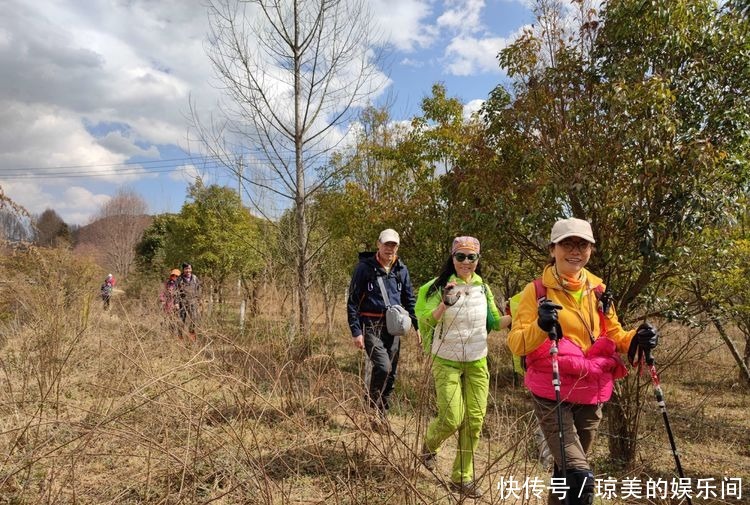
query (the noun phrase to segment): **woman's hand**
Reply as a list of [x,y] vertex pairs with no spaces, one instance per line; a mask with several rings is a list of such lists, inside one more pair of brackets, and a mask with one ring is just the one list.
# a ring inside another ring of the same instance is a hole
[[462,293],[456,290],[456,282],[449,282],[443,290],[442,302],[447,306],[451,306],[456,304]]

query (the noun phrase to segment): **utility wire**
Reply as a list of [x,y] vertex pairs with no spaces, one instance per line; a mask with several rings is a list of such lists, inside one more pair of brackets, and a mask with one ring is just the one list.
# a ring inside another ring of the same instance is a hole
[[15,174],[5,175],[0,172],[0,179],[5,180],[34,179],[74,178],[97,177],[117,176],[126,175],[140,175],[165,173],[181,171],[185,167],[174,167],[156,170],[141,170],[137,169],[121,170],[97,171],[82,172],[62,173],[37,173]]
[[143,165],[178,162],[185,162],[195,160],[214,160],[216,157],[208,156],[187,156],[189,157],[163,159],[148,161],[128,161],[119,163],[107,164],[70,165],[50,167],[24,167],[0,169],[0,172],[5,172],[6,170],[15,171],[27,171],[31,170],[35,171],[63,169],[95,168],[114,167],[134,165]]
[[[28,167],[0,168],[0,180],[16,180],[39,179],[98,177],[106,177],[126,175],[143,175],[175,172],[184,170],[185,166],[175,166],[189,164],[199,169],[226,169],[226,161],[220,157],[209,155],[205,156],[194,156],[146,161],[129,161],[120,163],[80,165],[66,165],[50,167]],[[260,168],[268,167],[268,162],[260,160],[243,160],[243,166],[247,168],[255,167]]]

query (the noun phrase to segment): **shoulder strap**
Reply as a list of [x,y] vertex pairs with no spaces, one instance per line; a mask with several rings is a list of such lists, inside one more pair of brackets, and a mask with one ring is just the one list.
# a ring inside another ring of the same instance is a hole
[[607,331],[606,322],[606,316],[604,310],[603,303],[601,299],[604,294],[604,290],[601,283],[594,288],[594,292],[597,300],[597,306],[600,322],[600,335],[606,335]]
[[538,303],[547,298],[547,289],[543,282],[542,276],[537,278],[533,280],[537,302]]
[[388,295],[384,284],[383,277],[379,275],[376,275],[377,279],[386,308],[390,307],[390,303]]

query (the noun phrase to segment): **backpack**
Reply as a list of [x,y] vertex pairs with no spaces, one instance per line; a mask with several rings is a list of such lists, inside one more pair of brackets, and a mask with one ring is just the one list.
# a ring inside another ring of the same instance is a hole
[[[600,328],[604,334],[606,331],[606,325],[605,310],[609,304],[609,294],[605,292],[600,283],[593,289],[598,302],[598,310],[600,321]],[[535,290],[536,299],[538,304],[547,298],[547,289],[543,282],[542,277],[537,277],[533,282]],[[520,356],[513,354],[513,367],[515,372],[523,376],[526,368],[525,361],[525,356]],[[515,318],[515,314],[520,303],[521,291],[509,299],[509,308],[511,317],[511,321]]]

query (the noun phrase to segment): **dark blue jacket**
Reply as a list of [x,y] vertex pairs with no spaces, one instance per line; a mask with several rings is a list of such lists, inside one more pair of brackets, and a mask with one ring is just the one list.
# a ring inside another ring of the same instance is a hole
[[359,261],[354,270],[349,289],[349,295],[347,305],[348,322],[353,336],[362,335],[362,319],[384,314],[386,308],[376,276],[382,276],[391,305],[400,304],[409,312],[414,330],[418,328],[418,324],[414,309],[416,301],[408,270],[405,264],[398,258],[388,273],[384,269],[377,260],[374,252],[361,252],[359,256]]

